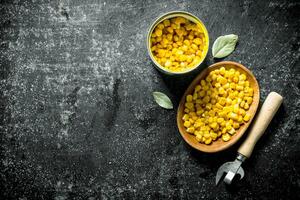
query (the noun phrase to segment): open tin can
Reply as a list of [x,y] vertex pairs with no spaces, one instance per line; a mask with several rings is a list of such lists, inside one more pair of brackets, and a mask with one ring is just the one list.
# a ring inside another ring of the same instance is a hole
[[[209,47],[209,37],[208,32],[203,22],[193,14],[183,11],[173,11],[164,14],[156,19],[150,27],[148,31],[147,38],[147,50],[149,55],[151,59],[154,63],[156,68],[163,73],[169,75],[176,75],[185,74],[195,70],[196,69],[202,64],[205,59],[206,58]],[[159,63],[155,58],[152,51],[151,50],[151,36],[157,25],[167,19],[175,18],[176,17],[182,17],[198,25],[202,29],[204,36],[204,45],[202,55],[200,61],[195,64],[194,66],[182,71],[172,71],[166,68]]]

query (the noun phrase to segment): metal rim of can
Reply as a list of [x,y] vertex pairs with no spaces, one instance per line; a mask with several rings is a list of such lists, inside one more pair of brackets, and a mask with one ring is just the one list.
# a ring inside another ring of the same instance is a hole
[[[206,57],[208,52],[209,46],[209,35],[207,30],[204,24],[199,18],[192,14],[188,12],[184,11],[172,11],[164,14],[158,17],[151,25],[148,31],[147,36],[147,50],[152,62],[154,62],[156,68],[160,71],[166,74],[171,75],[175,75],[186,74],[196,69],[202,64]],[[150,38],[151,40],[151,35],[156,26],[164,20],[176,17],[180,17],[178,16],[188,19],[188,20],[200,25],[204,33],[206,44],[204,47],[204,54],[201,59],[199,63],[197,64],[192,68],[190,68],[184,71],[176,72],[169,70],[160,65],[155,59],[152,53],[151,49],[151,45]]]

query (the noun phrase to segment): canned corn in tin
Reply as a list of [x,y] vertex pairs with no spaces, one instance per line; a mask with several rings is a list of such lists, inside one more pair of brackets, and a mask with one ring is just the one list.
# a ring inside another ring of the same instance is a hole
[[156,68],[163,73],[171,75],[178,74],[184,74],[192,71],[199,67],[203,62],[207,54],[209,46],[209,38],[207,30],[202,21],[192,14],[184,11],[174,11],[165,14],[156,19],[149,29],[147,36],[147,47],[148,53]]

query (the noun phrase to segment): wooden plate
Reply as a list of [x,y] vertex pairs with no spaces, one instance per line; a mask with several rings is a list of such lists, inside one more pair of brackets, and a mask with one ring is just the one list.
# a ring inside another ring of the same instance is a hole
[[[227,61],[222,61],[224,62],[219,62],[210,66],[202,71],[193,81],[189,86],[182,97],[178,108],[177,115],[177,124],[179,131],[183,138],[189,145],[198,150],[204,152],[211,153],[218,152],[224,150],[228,148],[237,142],[242,136],[246,130],[249,126],[255,114],[259,104],[260,95],[258,82],[254,76],[247,68],[240,64],[235,62]],[[208,145],[200,143],[196,140],[195,135],[192,135],[186,132],[186,128],[184,127],[182,118],[184,114],[184,106],[187,95],[192,93],[195,87],[201,80],[207,76],[210,71],[221,68],[221,67],[225,67],[227,69],[233,68],[241,72],[245,73],[249,82],[251,87],[252,87],[254,92],[253,97],[253,101],[248,111],[252,117],[247,123],[243,124],[231,138],[229,141],[225,142],[220,138]]]

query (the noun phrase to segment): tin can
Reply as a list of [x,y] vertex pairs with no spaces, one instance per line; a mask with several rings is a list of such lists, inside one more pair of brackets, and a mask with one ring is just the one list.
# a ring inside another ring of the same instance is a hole
[[[209,35],[207,30],[204,24],[199,18],[192,14],[188,12],[182,11],[173,11],[164,14],[156,19],[152,24],[149,29],[147,35],[147,49],[148,53],[156,68],[161,72],[168,75],[175,75],[186,74],[196,69],[202,64],[206,57],[208,52],[209,46]],[[203,54],[199,63],[195,65],[195,66],[184,71],[176,72],[169,70],[162,66],[156,61],[154,56],[151,50],[151,37],[152,33],[158,24],[167,19],[170,19],[175,17],[182,17],[198,25],[202,28],[204,35],[205,40],[205,44],[203,50]]]

